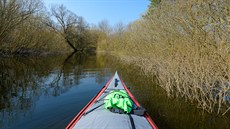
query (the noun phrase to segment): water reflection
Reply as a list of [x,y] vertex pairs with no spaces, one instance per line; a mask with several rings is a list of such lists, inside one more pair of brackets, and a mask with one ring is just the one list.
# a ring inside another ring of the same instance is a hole
[[0,59],[0,128],[49,128],[60,129],[65,127],[73,118],[90,100],[102,87],[108,80],[111,76],[117,70],[127,85],[131,87],[131,91],[137,99],[147,110],[160,129],[192,129],[196,128],[209,129],[219,128],[224,129],[230,129],[230,114],[228,113],[224,116],[220,116],[209,114],[199,109],[194,105],[188,103],[182,98],[169,98],[163,89],[156,85],[156,79],[147,77],[141,72],[140,68],[120,62],[120,61],[110,56],[102,55],[82,55],[76,54],[74,55],[69,55],[56,57],[19,58]]
[[[56,97],[60,96],[65,93],[69,92],[70,89],[75,86],[78,86],[83,78],[95,78],[96,82],[101,85],[106,81],[105,75],[109,76],[108,72],[105,68],[100,69],[105,66],[101,66],[97,62],[95,55],[85,55],[76,54],[72,55],[63,56],[55,57],[45,57],[22,58],[16,58],[0,59],[0,119],[0,128],[13,128],[15,123],[19,120],[23,118],[31,115],[33,118],[33,113],[37,111],[38,106],[35,105],[44,99],[44,98],[49,97]],[[101,87],[98,87],[91,96],[95,94]],[[62,127],[66,126],[66,122],[63,126]],[[23,128],[23,126],[20,127]]]

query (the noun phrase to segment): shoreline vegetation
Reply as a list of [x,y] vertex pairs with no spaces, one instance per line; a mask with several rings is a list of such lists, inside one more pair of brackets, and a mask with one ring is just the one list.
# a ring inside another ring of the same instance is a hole
[[229,0],[192,0],[188,1],[180,0],[152,0],[145,15],[141,18],[127,25],[120,23],[112,27],[104,20],[94,26],[90,26],[82,17],[75,14],[61,5],[57,5],[53,6],[49,9],[45,8],[42,0],[0,0],[0,56],[6,57],[16,55],[20,56],[35,55],[51,55],[55,54],[79,52],[83,53],[89,51],[103,51],[111,54],[125,63],[132,64],[140,68],[141,72],[150,78],[157,78],[159,84],[167,93],[171,97],[181,97],[185,100],[195,104],[200,108],[209,112],[224,115],[230,111],[230,5]]
[[12,52],[4,50],[0,51],[0,58],[3,57],[11,57],[20,56],[24,57],[39,56],[48,56],[63,55],[69,53],[65,51],[66,52],[54,51],[50,51],[40,50],[36,50],[32,49],[30,50],[26,49],[28,50],[23,50]]
[[0,5],[0,56],[23,55],[39,55],[55,53],[62,53],[83,52],[95,50],[97,44],[97,40],[99,36],[99,32],[88,24],[84,19],[84,18],[75,14],[62,5],[54,5],[49,9],[46,8],[42,0],[1,0]]
[[104,50],[110,52],[116,57],[125,63],[132,64],[139,67],[141,72],[150,78],[156,77],[158,80],[158,84],[167,92],[168,96],[185,98],[183,99],[195,104],[199,108],[216,114],[225,115],[230,109],[230,36],[230,10],[229,1],[225,0],[192,0],[188,1],[180,0],[173,1],[167,0],[151,0],[151,4],[145,16],[127,26],[118,25],[115,29],[118,30],[114,33],[109,33],[105,39],[98,43],[97,51],[101,51]]

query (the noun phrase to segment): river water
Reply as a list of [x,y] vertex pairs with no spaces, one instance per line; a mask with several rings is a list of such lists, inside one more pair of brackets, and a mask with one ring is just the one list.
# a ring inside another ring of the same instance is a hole
[[230,116],[228,112],[225,116],[210,114],[197,108],[195,105],[190,104],[182,99],[168,97],[162,88],[156,85],[155,78],[148,78],[142,75],[138,68],[120,62],[112,57],[104,55],[82,55],[76,54],[71,56],[65,55],[61,56],[39,57],[30,57],[25,58],[21,57],[15,58],[0,59],[0,129],[63,129],[74,117],[96,94],[106,83],[115,72],[117,70],[138,101],[145,107],[155,123],[157,124],[160,129],[230,129]]

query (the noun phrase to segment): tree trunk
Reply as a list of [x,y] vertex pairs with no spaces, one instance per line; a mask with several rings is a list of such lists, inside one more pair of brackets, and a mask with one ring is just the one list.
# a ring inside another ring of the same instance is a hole
[[76,49],[68,38],[65,38],[70,47],[75,51],[73,52],[77,52],[79,50]]

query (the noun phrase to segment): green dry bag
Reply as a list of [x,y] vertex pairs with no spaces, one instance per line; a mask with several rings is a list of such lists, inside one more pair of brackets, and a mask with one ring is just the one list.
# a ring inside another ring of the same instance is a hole
[[129,96],[125,90],[113,90],[105,97],[104,104],[105,102],[104,107],[107,109],[116,108],[121,109],[126,113],[130,113],[132,109],[133,105],[133,101],[129,98]]

